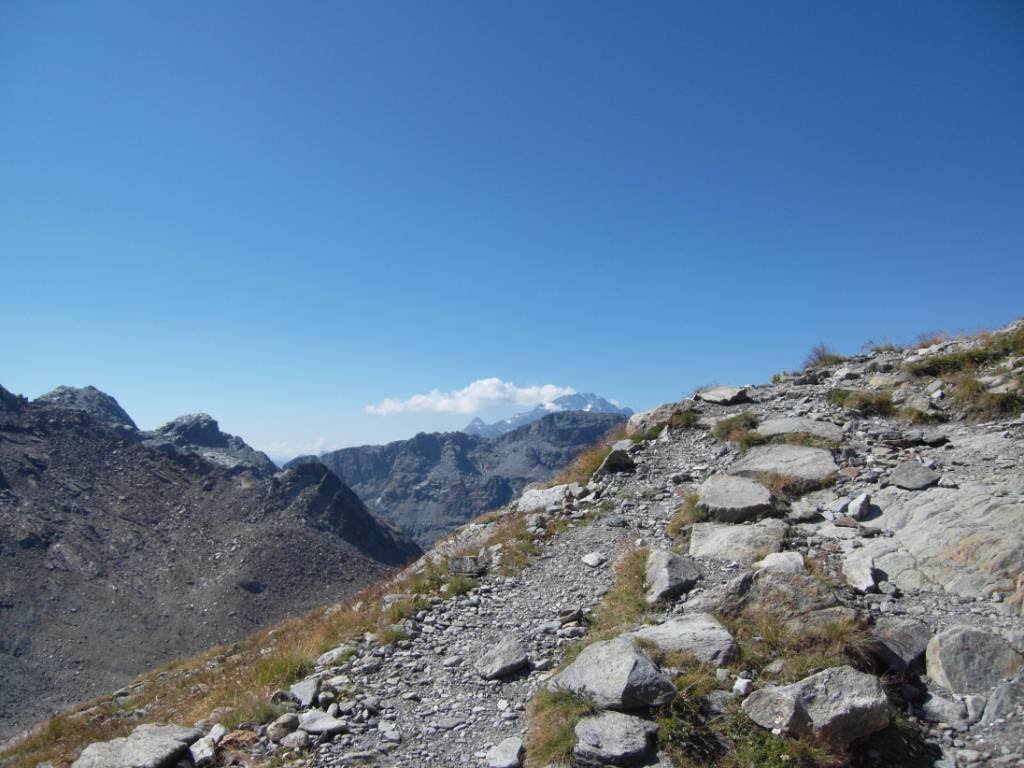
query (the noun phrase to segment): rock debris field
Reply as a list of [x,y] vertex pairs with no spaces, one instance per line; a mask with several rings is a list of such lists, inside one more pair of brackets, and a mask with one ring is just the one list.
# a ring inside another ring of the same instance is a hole
[[[645,766],[744,764],[740,745],[758,744],[764,765],[800,765],[800,752],[782,755],[777,745],[815,744],[851,765],[1024,766],[1024,418],[964,419],[947,378],[921,373],[922,362],[972,349],[970,340],[945,342],[919,350],[883,350],[751,387],[720,387],[630,418],[629,430],[638,440],[618,442],[590,483],[531,490],[487,521],[467,525],[426,557],[476,581],[460,596],[435,595],[415,604],[389,641],[362,636],[321,657],[313,674],[274,696],[282,714],[230,734],[222,728],[155,733],[150,728],[121,741],[122,751],[210,765],[240,752],[220,745],[245,732],[244,760],[321,766],[532,766],[544,733],[534,721],[541,698],[559,692],[587,704],[568,724],[571,744],[552,765]],[[609,636],[595,636],[594,619],[625,576],[621,564],[639,559],[643,570],[642,609]],[[839,626],[864,635],[857,652],[839,658],[764,651],[776,634],[825,636]],[[536,539],[536,550],[521,569],[508,569],[507,546],[484,545],[503,522],[518,515]],[[1008,356],[978,374],[986,392],[1009,393],[1021,359]],[[110,742],[85,749],[77,768],[99,767]],[[710,684],[683,686],[683,673]],[[411,596],[390,593],[384,602],[411,600]],[[686,721],[686,739],[669,726]]]

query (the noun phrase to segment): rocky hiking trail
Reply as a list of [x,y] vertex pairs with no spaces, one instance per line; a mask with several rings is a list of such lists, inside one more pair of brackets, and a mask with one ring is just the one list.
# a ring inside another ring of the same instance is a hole
[[[886,349],[825,365],[757,387],[717,387],[629,419],[633,439],[615,443],[590,481],[528,490],[511,505],[457,531],[375,598],[392,622],[379,632],[356,635],[320,657],[311,673],[275,694],[264,722],[235,723],[231,731],[211,719],[198,730],[140,727],[127,737],[86,747],[74,766],[252,765],[341,766],[770,766],[1024,766],[1024,420],[1019,415],[964,419],[979,402],[1002,404],[1019,389],[1021,354],[988,355],[992,339],[951,340],[915,350]],[[962,399],[968,385],[931,367],[966,356],[972,361],[975,400]]]

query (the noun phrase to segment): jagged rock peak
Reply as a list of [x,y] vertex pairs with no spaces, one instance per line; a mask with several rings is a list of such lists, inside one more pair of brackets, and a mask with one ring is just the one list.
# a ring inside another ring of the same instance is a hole
[[37,398],[34,402],[83,411],[99,421],[110,424],[137,428],[133,420],[114,398],[91,385],[81,388],[62,385]]
[[539,420],[552,413],[571,411],[577,411],[593,413],[607,413],[628,416],[633,414],[632,409],[617,404],[593,393],[575,393],[562,396],[537,406],[533,409],[490,424],[476,416],[462,431],[469,434],[490,438],[497,437]]
[[249,446],[242,438],[223,432],[214,418],[205,413],[194,413],[180,416],[150,432],[145,433],[143,443],[148,447],[167,452],[178,451],[197,454],[229,468],[246,467],[268,475],[277,471],[276,465],[263,453]]

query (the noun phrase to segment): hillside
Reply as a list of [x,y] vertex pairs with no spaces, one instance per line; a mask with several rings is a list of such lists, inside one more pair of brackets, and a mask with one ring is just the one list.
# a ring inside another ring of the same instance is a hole
[[[425,547],[456,527],[484,512],[505,505],[529,483],[547,480],[571,462],[579,452],[625,421],[623,415],[569,411],[552,413],[493,440],[463,433],[421,433],[412,438],[383,445],[347,448],[323,454],[317,458],[354,490],[373,512],[395,525]],[[285,466],[293,466],[311,457],[302,457]]]
[[[229,468],[187,451],[154,450],[145,446],[121,416],[114,424],[92,417],[86,409],[47,397],[31,404],[0,388],[0,675],[0,736],[7,735],[56,709],[126,682],[135,674],[173,658],[245,636],[263,624],[351,594],[417,555],[418,547],[369,513],[357,497],[322,465],[311,464],[272,476],[248,465]],[[110,412],[111,401],[89,394]]]
[[[118,756],[145,754],[136,768],[159,768],[178,759],[208,765],[460,767],[628,766],[762,768],[1019,766],[1024,758],[1024,322],[999,333],[843,358],[820,351],[804,370],[755,387],[718,387],[630,418],[631,438],[586,455],[575,466],[579,482],[528,491],[509,505],[463,527],[403,573],[344,604],[327,608],[139,681],[131,690],[52,723],[6,755],[15,768],[29,768],[44,759],[59,767],[78,757],[77,768],[116,764]],[[138,724],[155,722],[198,727],[156,731]]]

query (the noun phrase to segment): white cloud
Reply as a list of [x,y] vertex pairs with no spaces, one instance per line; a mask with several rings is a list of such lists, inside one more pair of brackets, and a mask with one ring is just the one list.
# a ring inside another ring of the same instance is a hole
[[286,441],[276,441],[261,445],[258,449],[265,453],[273,459],[289,459],[301,455],[317,455],[334,449],[336,445],[324,437],[319,437],[313,440],[303,443],[293,443]]
[[366,413],[383,416],[406,412],[424,412],[470,414],[495,406],[510,405],[535,406],[549,401],[559,396],[576,393],[573,388],[548,384],[539,386],[519,387],[513,383],[496,378],[487,378],[474,381],[465,388],[445,393],[435,389],[428,393],[415,395],[404,400],[386,399],[375,405],[365,406]]

